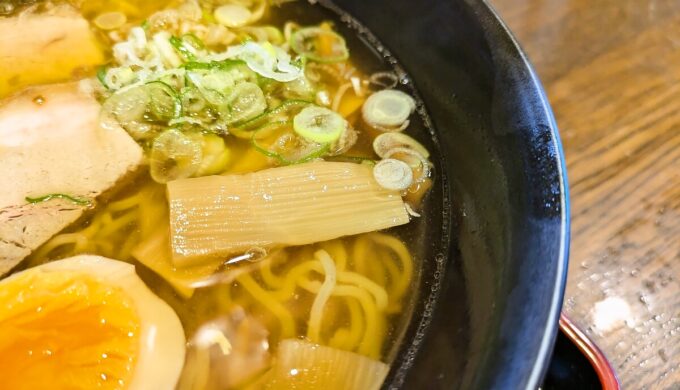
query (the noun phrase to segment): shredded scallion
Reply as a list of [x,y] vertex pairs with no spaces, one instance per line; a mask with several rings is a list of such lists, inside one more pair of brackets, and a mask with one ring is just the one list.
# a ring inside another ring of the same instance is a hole
[[183,56],[185,60],[191,61],[195,60],[195,50],[193,50],[181,39],[175,36],[170,36],[169,40],[173,47]]
[[35,204],[45,202],[54,199],[62,199],[67,200],[75,204],[85,206],[89,206],[92,204],[92,200],[88,198],[77,197],[65,194],[58,193],[54,193],[38,197],[26,197],[25,200],[31,204]]

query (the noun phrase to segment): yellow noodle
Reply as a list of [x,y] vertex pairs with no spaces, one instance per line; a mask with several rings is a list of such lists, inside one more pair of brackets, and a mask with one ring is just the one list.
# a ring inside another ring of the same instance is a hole
[[[383,321],[382,317],[379,313],[373,300],[369,293],[359,287],[348,285],[337,285],[333,291],[333,295],[344,297],[353,297],[359,301],[365,314],[366,322],[366,327],[360,343],[357,352],[370,357],[375,358],[379,357],[382,346],[384,334],[382,332],[380,323]],[[319,282],[312,282],[302,280],[300,286],[306,290],[313,293],[318,293],[321,287]]]
[[362,337],[364,319],[359,302],[355,299],[351,297],[344,297],[343,301],[347,307],[349,316],[348,315],[349,321],[348,327],[342,327],[337,330],[329,342],[329,346],[341,349],[355,352]]
[[370,262],[369,260],[366,264],[367,272],[366,276],[376,283],[383,285],[386,283],[386,271],[384,267],[384,258],[390,258],[390,254],[380,248],[375,248],[375,246],[371,252],[373,255]]
[[400,262],[402,272],[401,277],[395,280],[395,291],[400,297],[404,294],[410,285],[413,272],[413,261],[405,245],[395,237],[381,233],[373,233],[368,235],[370,239],[379,244],[387,247],[393,251],[397,256]]
[[[144,208],[140,208],[140,211],[138,223],[138,228],[140,232],[140,239],[142,240],[146,239],[151,236],[154,232],[159,223],[159,219],[156,219],[153,213]],[[164,209],[163,214],[167,221],[167,214]]]
[[231,284],[222,284],[217,286],[216,298],[217,298],[216,306],[218,307],[221,312],[228,312],[232,308],[233,304],[233,300],[231,294]]
[[103,253],[107,257],[114,257],[114,247],[111,242],[103,241],[95,241],[92,250],[80,250],[76,249],[75,251],[76,253],[93,252],[98,252]]
[[287,301],[293,297],[298,281],[308,273],[313,270],[320,273],[321,271],[319,265],[316,261],[308,261],[294,267],[286,273],[286,277],[285,282],[281,288],[270,292],[278,301]]
[[361,274],[366,274],[366,259],[371,251],[369,246],[372,244],[370,241],[363,236],[359,236],[355,241],[352,253],[352,257],[354,269]]
[[399,290],[399,287],[397,282],[401,277],[401,271],[397,265],[391,259],[382,263],[387,270],[389,277],[390,282],[386,287],[388,290],[388,295],[390,298],[390,302],[387,309],[387,313],[398,313],[401,308],[401,299],[403,292]]
[[108,210],[105,210],[101,215],[100,213],[100,218],[98,222],[104,225],[106,225],[112,222],[113,222],[113,218]]
[[88,251],[88,249],[92,247],[91,242],[91,240],[83,236],[79,236],[76,241],[73,251],[76,253],[83,253],[87,251]]
[[334,261],[338,271],[342,271],[346,268],[347,260],[347,252],[346,247],[341,240],[331,240],[320,244],[321,247],[328,252],[331,257]]
[[141,191],[137,194],[108,204],[107,209],[114,213],[124,211],[139,205],[141,203],[140,198],[142,194]]
[[281,326],[281,339],[295,336],[295,322],[290,312],[283,306],[269,293],[263,289],[252,278],[249,274],[245,274],[238,277],[237,280],[250,294],[254,298],[258,301],[275,315],[279,321]]
[[[337,272],[337,281],[347,284],[352,284],[369,292],[373,297],[379,310],[386,310],[388,303],[388,296],[386,291],[378,284],[359,273],[348,271]],[[319,263],[315,261],[308,261],[294,267],[286,273],[286,278],[283,285],[280,289],[269,291],[280,301],[284,301],[290,299],[294,292],[297,281],[306,276],[309,272],[313,271],[320,274],[325,274]]]
[[280,289],[285,282],[285,279],[280,278],[272,272],[271,267],[271,262],[267,263],[269,264],[263,265],[260,269],[260,274],[264,283],[271,289]]
[[313,302],[310,313],[307,331],[307,336],[311,342],[321,343],[320,336],[320,332],[324,308],[336,285],[336,269],[333,260],[326,251],[320,250],[315,253],[316,259],[321,263],[325,276],[324,280]]
[[333,335],[328,342],[327,345],[331,347],[343,350],[352,350],[348,346],[348,340],[350,336],[350,332],[347,328],[343,327],[338,329],[337,329]]
[[271,268],[274,263],[285,263],[289,260],[287,250],[280,250],[270,255],[270,261],[262,261],[260,269],[262,278],[264,283],[268,286],[270,290],[277,289],[281,288],[284,285],[286,278],[282,278],[276,275],[272,272]]
[[113,220],[109,223],[105,224],[98,233],[99,236],[107,237],[120,230],[128,227],[138,219],[138,213],[134,212],[129,212]]
[[103,216],[103,214],[96,214],[91,221],[85,228],[81,229],[79,233],[89,238],[94,237],[95,234],[99,231],[101,227],[101,223]]
[[349,272],[345,271],[343,272],[339,272],[337,277],[340,282],[354,285],[367,291],[372,295],[376,303],[377,308],[382,311],[386,309],[388,304],[388,296],[384,288],[366,277],[354,272]]
[[58,248],[62,246],[69,245],[76,245],[79,240],[87,240],[87,237],[79,233],[70,233],[66,234],[61,234],[56,236],[51,239],[39,249],[35,252],[32,258],[42,261],[44,259],[53,251]]
[[125,240],[119,252],[119,260],[126,260],[130,259],[133,248],[139,243],[139,234],[135,233],[131,233]]
[[347,341],[349,350],[356,350],[362,338],[362,333],[365,327],[365,322],[364,317],[362,314],[360,302],[356,299],[351,297],[346,297],[345,300],[346,300],[350,315],[349,336]]

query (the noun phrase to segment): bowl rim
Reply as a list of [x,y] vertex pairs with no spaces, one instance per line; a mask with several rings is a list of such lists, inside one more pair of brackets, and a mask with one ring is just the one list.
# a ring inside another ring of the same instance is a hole
[[544,328],[540,336],[541,342],[534,366],[531,372],[525,388],[529,390],[533,390],[539,387],[548,367],[558,332],[561,311],[566,285],[569,255],[570,233],[570,202],[566,160],[557,124],[544,87],[527,55],[510,29],[504,21],[497,10],[491,5],[490,0],[482,0],[481,3],[509,41],[530,77],[529,82],[540,97],[540,107],[550,127],[550,141],[555,149],[556,164],[558,172],[560,192],[559,196],[561,213],[560,220],[559,245],[554,284],[548,316],[549,321]]

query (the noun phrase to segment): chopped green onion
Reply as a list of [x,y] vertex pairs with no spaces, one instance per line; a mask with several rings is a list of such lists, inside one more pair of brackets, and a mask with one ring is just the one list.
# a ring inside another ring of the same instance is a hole
[[282,95],[288,99],[299,99],[311,101],[315,99],[316,89],[312,83],[307,78],[303,76],[295,80],[288,82],[283,85]]
[[225,104],[229,96],[229,91],[234,88],[238,84],[244,81],[252,83],[257,80],[256,74],[249,69],[243,61],[224,61],[220,62],[206,63],[192,62],[187,64],[187,74],[188,84],[195,86],[204,96],[209,103],[215,106],[219,106]]
[[150,157],[150,172],[152,177],[156,182],[163,183],[182,178],[186,178],[192,176],[200,167],[203,156],[202,151],[202,141],[200,134],[185,134],[176,129],[171,129],[164,132],[154,139],[151,150]]
[[103,66],[98,68],[96,75],[97,78],[102,85],[103,86],[108,90],[110,89],[105,80],[106,80],[107,71],[107,67]]
[[410,166],[401,160],[391,159],[387,158],[380,161],[373,167],[373,175],[379,185],[386,189],[400,191],[409,188],[413,182],[413,172]]
[[311,106],[303,109],[300,113],[296,115],[293,121],[295,132],[302,137],[312,142],[325,143],[331,143],[339,139],[342,134],[346,129],[348,125],[346,120],[339,114],[329,109],[317,106]]
[[252,12],[247,8],[241,5],[235,4],[225,4],[215,9],[214,14],[216,20],[221,24],[227,27],[240,27],[245,25],[252,19]]
[[381,130],[388,131],[399,131],[404,129],[409,117],[415,109],[415,102],[413,98],[401,91],[400,90],[382,90],[371,95],[364,103],[362,110],[363,118],[366,123]]
[[104,103],[102,109],[102,118],[104,118],[104,126],[109,118],[113,119],[128,132],[132,138],[138,141],[144,141],[149,139],[157,134],[156,127],[149,123],[146,118],[150,97],[146,91],[144,86],[138,86],[118,92],[109,97]]
[[222,71],[218,69],[212,69],[206,72],[204,71],[195,71],[187,72],[187,78],[192,85],[196,87],[209,103],[215,106],[225,103],[226,98],[226,92],[235,86],[235,82],[234,75],[229,72]]
[[[195,64],[196,56],[199,50],[205,49],[204,43],[197,37],[191,33],[187,33],[180,38],[173,36],[170,37],[169,40],[171,44],[182,56],[185,60]],[[188,68],[185,64],[183,67]]]
[[247,121],[263,113],[267,108],[266,100],[263,92],[256,84],[248,82],[243,82],[236,85],[230,92],[229,96],[224,104],[220,105],[218,109],[223,120],[228,124],[232,124]]
[[101,83],[105,84],[106,88],[110,90],[118,90],[135,82],[137,78],[136,73],[129,67],[126,66],[122,67],[114,67],[105,69],[97,75]]
[[159,81],[153,81],[146,84],[137,86],[115,93],[104,102],[102,112],[103,118],[113,118],[137,141],[149,140],[156,135],[161,124],[157,121],[167,122],[180,116],[182,109],[181,102],[175,90],[166,83]]
[[185,60],[191,61],[195,60],[195,49],[191,48],[181,39],[175,36],[170,36],[169,41],[174,48],[180,53]]
[[275,80],[281,82],[287,82],[295,80],[303,75],[303,69],[293,64],[290,55],[280,47],[274,46],[269,42],[259,43],[250,41],[238,46],[231,46],[227,52],[229,56],[235,57],[244,60],[250,69],[263,77]]
[[198,50],[205,49],[205,45],[202,40],[192,33],[187,33],[182,36],[182,40],[184,41],[193,47],[193,48]]
[[251,144],[255,150],[267,156],[276,160],[283,165],[293,165],[308,162],[322,157],[328,153],[330,149],[330,144],[325,144],[311,143],[303,150],[296,150],[298,156],[293,156],[285,155],[269,149],[259,144],[257,133],[255,131],[251,140]]
[[296,114],[299,110],[312,104],[311,102],[303,100],[286,100],[275,108],[267,111],[239,125],[239,128],[246,130],[254,130],[269,122],[285,121],[289,121],[295,112]]
[[78,205],[89,206],[92,204],[92,200],[87,198],[81,198],[59,193],[53,193],[55,194],[50,194],[38,197],[26,197],[25,200],[31,204],[35,204],[45,202],[54,199],[62,199],[67,200],[73,203]]
[[275,122],[270,122],[256,128],[249,129],[245,129],[238,127],[231,127],[228,133],[238,138],[250,140],[254,137],[258,139],[264,138],[270,135],[269,130],[273,131],[280,128],[290,124],[290,121],[273,121]]
[[196,69],[209,70],[218,67],[216,62],[201,62],[191,61],[183,64],[182,67],[188,70],[198,70]]
[[146,84],[146,92],[148,93],[150,100],[150,111],[159,120],[167,121],[180,116],[182,110],[181,101],[173,88],[167,84],[161,81],[153,81]]
[[184,116],[198,116],[208,107],[208,103],[204,97],[197,88],[190,87],[186,87],[182,89],[181,102]]
[[191,61],[184,64],[181,66],[188,70],[210,70],[237,71],[244,74],[248,79],[252,79],[255,77],[253,72],[248,67],[245,61],[237,59],[228,59],[220,61],[203,62]]
[[375,138],[373,142],[373,148],[375,152],[379,157],[384,158],[395,148],[406,148],[411,149],[423,156],[424,158],[428,158],[430,154],[424,146],[414,139],[406,134],[395,132],[387,132],[389,133],[384,133]]
[[413,149],[404,147],[396,147],[389,150],[385,155],[384,159],[397,159],[404,162],[412,168],[421,170],[420,179],[426,178],[430,176],[431,168],[429,161],[421,154]]
[[318,27],[309,27],[300,29],[291,35],[290,41],[290,45],[293,50],[301,56],[313,61],[328,63],[345,61],[350,56],[344,38],[338,34],[330,30]]
[[112,12],[108,12],[100,14],[93,20],[94,24],[99,28],[105,30],[111,30],[116,29],[122,26],[127,22],[127,18],[125,14],[121,12],[116,11]]

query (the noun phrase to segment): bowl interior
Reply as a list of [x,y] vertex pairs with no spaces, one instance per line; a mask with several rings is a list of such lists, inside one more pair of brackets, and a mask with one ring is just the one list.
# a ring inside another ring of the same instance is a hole
[[[568,243],[568,199],[563,159],[556,126],[539,81],[513,38],[489,6],[480,1],[396,0],[387,1],[339,0],[334,3],[360,21],[358,26],[349,15],[341,19],[360,32],[361,39],[411,76],[405,80],[417,90],[432,121],[424,126],[433,130],[439,168],[442,218],[423,230],[420,239],[431,244],[421,280],[421,295],[406,340],[390,376],[390,386],[436,389],[537,388],[545,369],[554,341],[566,274]],[[447,246],[449,251],[440,259],[437,250]],[[337,10],[334,4],[321,0],[321,5]]]

